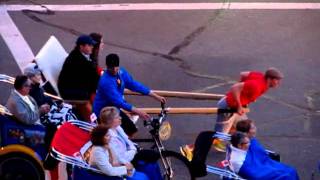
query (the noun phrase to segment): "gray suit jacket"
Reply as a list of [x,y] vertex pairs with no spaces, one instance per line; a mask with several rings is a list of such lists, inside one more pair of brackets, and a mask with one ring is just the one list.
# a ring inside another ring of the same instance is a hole
[[30,96],[28,96],[35,107],[35,111],[33,111],[25,101],[13,90],[7,102],[6,106],[10,111],[17,119],[19,121],[25,124],[30,124],[28,125],[35,124],[35,122],[39,120],[39,109],[37,105],[35,100]]

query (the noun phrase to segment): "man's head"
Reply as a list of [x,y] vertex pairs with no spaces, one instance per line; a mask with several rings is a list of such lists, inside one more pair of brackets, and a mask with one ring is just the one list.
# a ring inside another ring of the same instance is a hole
[[280,84],[280,80],[283,78],[283,74],[277,69],[272,67],[273,68],[270,68],[266,71],[264,76],[267,81],[268,87],[272,88],[276,88]]
[[32,82],[32,83],[36,84],[37,83],[41,83],[42,78],[41,75],[41,71],[35,63],[31,63],[27,65],[24,70],[24,75],[26,75]]
[[106,56],[106,64],[108,73],[112,75],[117,75],[117,74],[119,70],[119,62],[120,64],[119,56],[116,54],[110,54]]
[[247,135],[247,134],[240,132],[235,132],[231,137],[231,142],[232,146],[236,147],[236,148],[244,150],[248,150],[248,149],[250,145],[250,140],[248,136]]
[[242,120],[237,122],[236,127],[236,131],[246,133],[248,134],[249,138],[252,138],[256,136],[257,129],[255,125],[252,120],[246,119],[247,120]]
[[90,55],[92,52],[93,46],[97,43],[88,35],[82,35],[80,36],[79,36],[76,42],[76,44],[80,51],[85,54]]
[[17,90],[20,94],[24,96],[29,94],[31,87],[31,81],[29,80],[27,76],[23,75],[20,75],[16,76],[14,83],[14,87],[16,91]]

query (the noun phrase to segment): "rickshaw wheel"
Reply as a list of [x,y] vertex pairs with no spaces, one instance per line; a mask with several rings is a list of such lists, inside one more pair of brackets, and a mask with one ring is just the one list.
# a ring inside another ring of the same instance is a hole
[[15,153],[10,153],[0,156],[0,179],[3,180],[23,180],[27,179],[38,180],[44,180],[45,176],[44,171],[39,163],[34,159],[28,155],[27,154],[14,152]]

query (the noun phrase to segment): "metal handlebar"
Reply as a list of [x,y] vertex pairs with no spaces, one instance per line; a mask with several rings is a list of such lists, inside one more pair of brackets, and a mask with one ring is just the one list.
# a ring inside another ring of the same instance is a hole
[[161,110],[158,116],[160,117],[158,118],[153,118],[153,117],[148,120],[144,121],[144,125],[145,127],[147,126],[151,126],[156,129],[160,127],[160,126],[164,120],[164,117],[165,119],[167,113],[166,112],[165,107],[165,103],[161,102]]

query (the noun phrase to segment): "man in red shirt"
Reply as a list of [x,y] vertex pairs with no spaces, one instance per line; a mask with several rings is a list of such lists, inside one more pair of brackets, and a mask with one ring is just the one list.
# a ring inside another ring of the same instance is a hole
[[[244,108],[248,106],[251,103],[255,101],[262,95],[270,88],[275,88],[279,85],[280,81],[283,77],[282,73],[278,70],[274,68],[270,68],[263,74],[255,71],[245,72],[240,73],[241,78],[239,82],[233,85],[225,97],[220,100],[217,105],[219,109],[235,109],[238,115],[243,116],[245,115]],[[234,118],[229,119],[230,115],[224,113],[219,115],[218,113],[215,127],[215,131],[218,132],[229,133],[231,127],[233,123]]]
[[[247,119],[244,108],[248,106],[251,103],[255,101],[262,95],[270,88],[275,88],[280,85],[280,81],[283,77],[281,72],[275,68],[269,68],[264,74],[260,72],[252,71],[240,72],[240,81],[234,84],[231,88],[227,93],[225,97],[220,100],[216,106],[220,109],[233,109],[237,112],[233,117],[227,113],[223,113],[217,114],[217,117],[215,127],[215,132],[229,133],[232,126],[237,120],[242,119]],[[181,153],[185,156],[191,161],[193,154],[193,145],[185,145],[180,148]],[[225,144],[219,139],[215,138],[213,142],[215,149],[219,151],[225,151]]]

